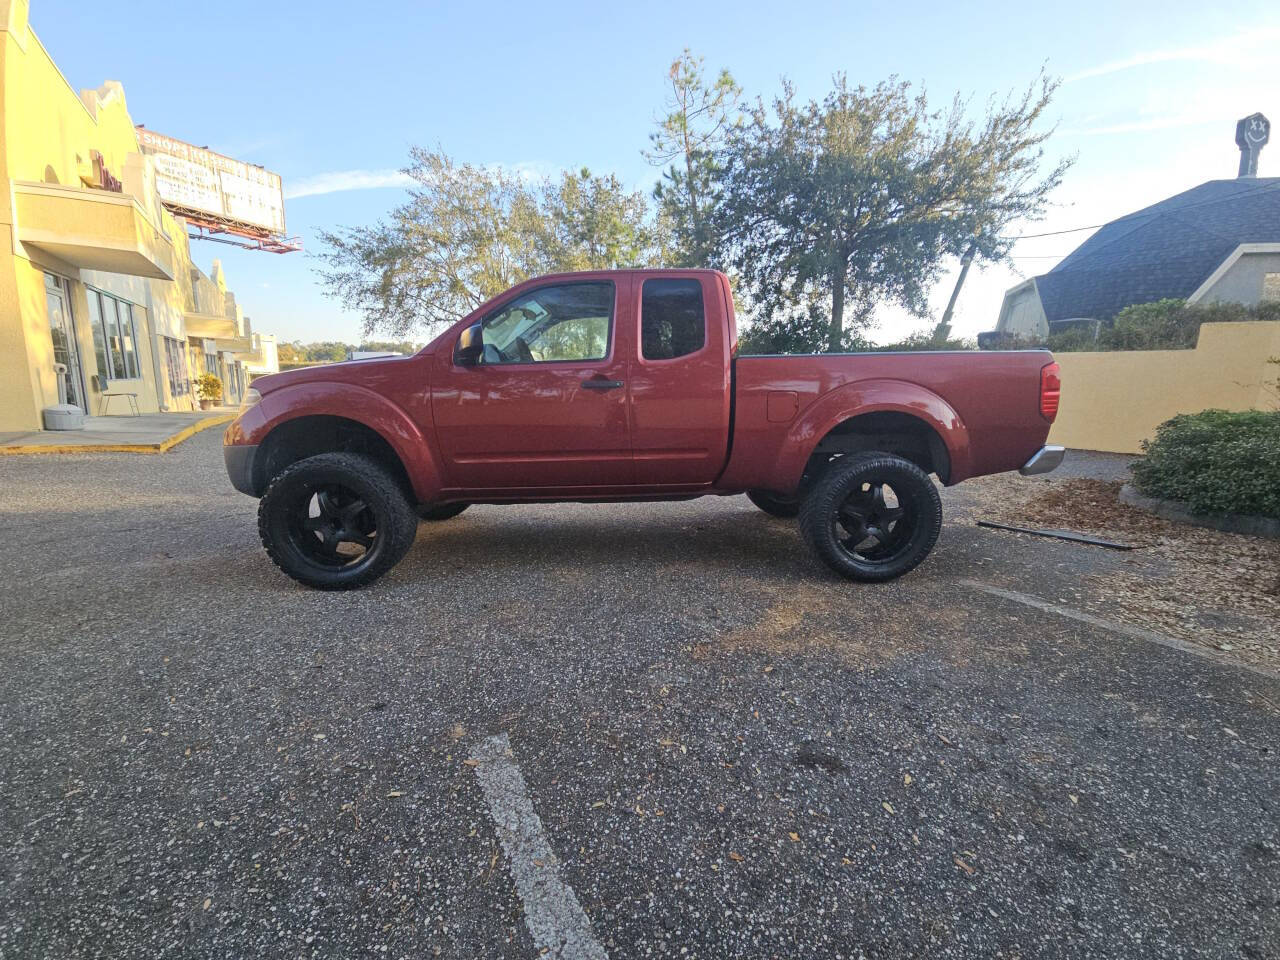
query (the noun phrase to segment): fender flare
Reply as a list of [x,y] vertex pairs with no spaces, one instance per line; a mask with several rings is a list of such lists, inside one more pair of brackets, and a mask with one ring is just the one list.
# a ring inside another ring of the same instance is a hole
[[826,394],[804,411],[788,432],[780,450],[777,468],[781,490],[794,489],[798,486],[806,464],[819,442],[840,423],[857,416],[878,412],[896,412],[906,414],[922,421],[934,430],[946,449],[950,464],[946,483],[951,484],[970,475],[971,451],[968,430],[958,413],[939,395],[916,383],[886,378],[850,382]]
[[439,467],[423,431],[404,410],[380,394],[355,384],[330,381],[308,381],[268,392],[248,416],[241,418],[242,428],[239,443],[262,444],[277,427],[294,420],[311,416],[330,416],[355,422],[372,431],[388,443],[403,464],[418,502],[430,502],[444,485]]

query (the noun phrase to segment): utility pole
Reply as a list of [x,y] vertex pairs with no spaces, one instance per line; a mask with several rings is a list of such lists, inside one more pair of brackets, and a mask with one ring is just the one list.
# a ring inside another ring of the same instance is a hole
[[933,335],[933,345],[941,346],[949,338],[951,330],[951,324],[954,308],[972,262],[976,254],[977,241],[976,237],[970,244],[961,258],[961,270],[942,318],[935,328]]

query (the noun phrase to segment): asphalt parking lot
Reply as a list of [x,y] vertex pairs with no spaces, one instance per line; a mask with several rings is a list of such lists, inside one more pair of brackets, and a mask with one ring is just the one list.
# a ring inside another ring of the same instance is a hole
[[276,572],[257,543],[253,501],[234,492],[223,475],[217,430],[161,456],[0,457],[0,513],[8,536],[0,571],[0,957],[161,957],[1280,957],[1280,679],[1069,614],[1079,572],[1123,560],[1085,546],[1015,538],[973,527],[966,484],[943,495],[950,520],[931,559],[904,580],[876,587],[841,583],[807,555],[791,523],[766,517],[741,497],[646,505],[479,506],[446,523],[423,525],[410,557],[372,589],[344,595],[309,592]]

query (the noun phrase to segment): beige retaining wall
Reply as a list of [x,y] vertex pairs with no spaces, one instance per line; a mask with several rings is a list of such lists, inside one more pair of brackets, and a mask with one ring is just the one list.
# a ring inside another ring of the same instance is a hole
[[1273,409],[1280,401],[1265,385],[1280,378],[1280,366],[1267,364],[1269,357],[1280,357],[1280,322],[1209,323],[1202,326],[1195,350],[1060,353],[1054,357],[1062,367],[1062,403],[1048,441],[1074,448],[1125,453],[1140,453],[1141,440],[1153,437],[1157,425],[1177,414],[1197,412],[1209,408],[1234,410]]

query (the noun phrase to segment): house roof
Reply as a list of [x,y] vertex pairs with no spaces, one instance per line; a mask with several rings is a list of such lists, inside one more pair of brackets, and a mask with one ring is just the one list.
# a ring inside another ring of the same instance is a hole
[[1108,318],[1127,305],[1164,299],[1189,297],[1241,243],[1280,243],[1280,177],[1209,181],[1153,205],[1106,224],[1049,272],[1034,278],[1047,320],[1081,317]]

